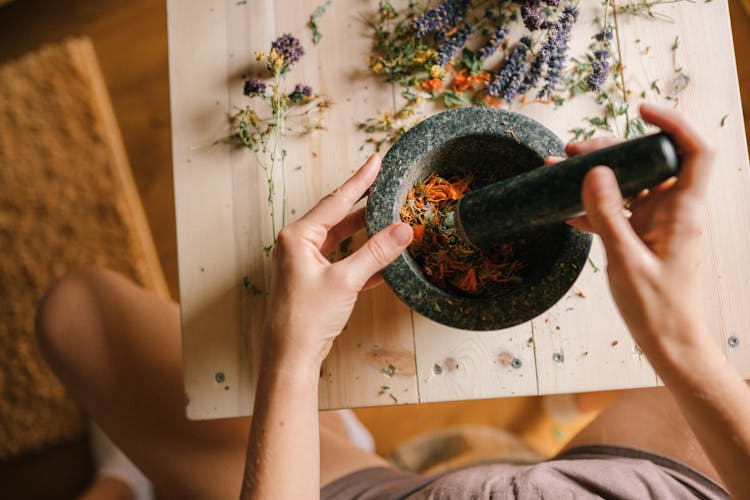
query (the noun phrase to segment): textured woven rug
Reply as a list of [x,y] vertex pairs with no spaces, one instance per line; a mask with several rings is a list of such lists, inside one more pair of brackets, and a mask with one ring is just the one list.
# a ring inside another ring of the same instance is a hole
[[57,278],[75,267],[86,264],[98,264],[117,270],[163,295],[168,293],[92,44],[88,39],[78,38],[42,48],[0,68],[0,460],[75,438],[84,431],[84,419],[40,355],[33,333],[35,307],[44,290]]

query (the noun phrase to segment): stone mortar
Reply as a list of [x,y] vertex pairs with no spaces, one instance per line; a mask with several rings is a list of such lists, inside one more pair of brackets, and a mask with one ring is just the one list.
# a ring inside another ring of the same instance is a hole
[[[519,113],[484,107],[467,107],[447,111],[433,116],[414,127],[398,140],[385,156],[381,171],[370,190],[367,205],[367,231],[371,235],[400,220],[399,213],[410,190],[431,172],[450,173],[458,168],[479,171],[494,171],[498,181],[541,165],[547,156],[564,156],[564,144],[554,133],[539,123]],[[526,322],[552,307],[572,286],[586,263],[591,244],[591,235],[560,223],[517,237],[516,246],[525,255],[524,286],[493,297],[474,297],[448,292],[432,284],[407,250],[382,272],[385,280],[401,300],[417,312],[439,323],[466,330],[498,330]]]

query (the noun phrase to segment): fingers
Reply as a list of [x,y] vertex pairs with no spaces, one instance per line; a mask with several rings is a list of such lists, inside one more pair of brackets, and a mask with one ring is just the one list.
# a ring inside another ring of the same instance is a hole
[[683,116],[673,110],[664,109],[648,104],[643,104],[640,109],[642,118],[647,122],[658,127],[665,132],[675,141],[682,155],[682,168],[677,181],[678,189],[696,195],[702,199],[705,194],[709,182],[713,161],[715,154],[702,137],[687,121]]
[[587,214],[586,219],[594,231],[599,234],[607,251],[608,258],[630,255],[635,256],[645,248],[622,212],[623,200],[616,178],[612,170],[606,167],[595,167],[584,177],[583,196],[583,203]]
[[550,156],[545,159],[544,164],[546,166],[552,165],[561,161],[565,159],[564,158],[555,156]]
[[620,139],[608,137],[600,137],[578,142],[568,143],[566,146],[566,153],[570,156],[574,156],[586,153],[607,147],[622,142],[622,140]]
[[324,256],[328,255],[333,248],[343,240],[357,232],[365,226],[366,218],[366,208],[363,207],[349,214],[340,222],[330,229],[324,242],[320,247],[320,251]]
[[413,229],[406,223],[396,223],[386,228],[373,236],[359,249],[351,255],[337,264],[348,277],[353,280],[358,289],[362,289],[374,275],[398,257],[407,247],[413,238]]
[[347,216],[354,204],[363,196],[375,179],[380,168],[381,160],[377,154],[373,154],[358,171],[341,186],[324,198],[304,216],[299,220],[307,223],[320,224],[327,229],[334,226]]

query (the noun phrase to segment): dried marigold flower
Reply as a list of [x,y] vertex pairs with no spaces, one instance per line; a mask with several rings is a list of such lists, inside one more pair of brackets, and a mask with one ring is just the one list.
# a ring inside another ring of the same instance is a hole
[[442,86],[442,80],[437,78],[433,78],[425,80],[420,84],[422,88],[430,92],[437,92]]

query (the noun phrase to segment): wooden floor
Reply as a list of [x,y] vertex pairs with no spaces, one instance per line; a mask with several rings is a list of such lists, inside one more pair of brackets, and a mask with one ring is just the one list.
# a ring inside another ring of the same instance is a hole
[[[172,295],[178,299],[177,268],[171,163],[170,122],[165,2],[161,0],[71,0],[64,2],[49,0],[17,0],[0,9],[0,62],[16,57],[45,43],[56,41],[69,35],[85,34],[93,39],[123,136],[138,187],[141,195]],[[424,429],[469,422],[496,425],[520,432],[533,420],[533,412],[540,407],[534,397],[502,400],[373,409],[359,412],[364,421],[373,429],[381,451],[387,451],[398,441]],[[743,11],[740,0],[730,0],[746,127],[750,135],[750,17]]]

